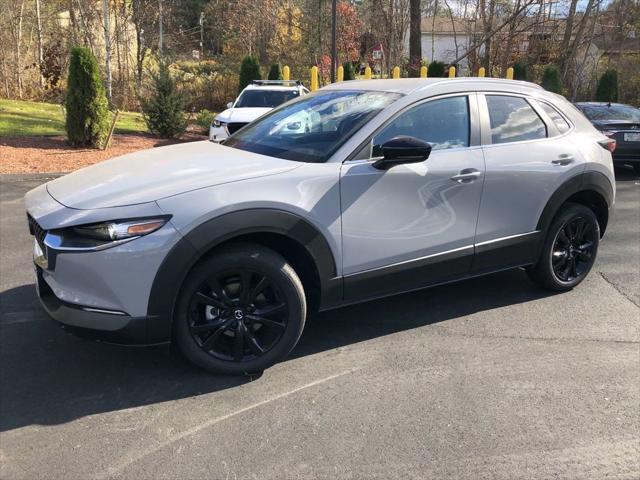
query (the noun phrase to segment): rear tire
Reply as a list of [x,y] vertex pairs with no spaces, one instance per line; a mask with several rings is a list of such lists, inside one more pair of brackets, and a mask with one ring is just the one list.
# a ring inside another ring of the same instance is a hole
[[599,224],[593,211],[584,205],[572,203],[566,203],[555,217],[547,233],[540,257],[536,265],[526,271],[531,280],[545,288],[557,291],[569,291],[584,280],[591,269],[596,259],[600,236]]
[[261,246],[247,243],[227,247],[207,257],[194,267],[187,277],[180,291],[174,315],[173,335],[180,351],[193,363],[211,372],[226,374],[253,374],[261,372],[282,359],[294,348],[304,328],[306,313],[306,302],[302,283],[293,269],[282,256],[271,250]]
[[633,164],[633,168],[636,174],[636,175],[640,176],[640,163],[635,163],[637,164]]

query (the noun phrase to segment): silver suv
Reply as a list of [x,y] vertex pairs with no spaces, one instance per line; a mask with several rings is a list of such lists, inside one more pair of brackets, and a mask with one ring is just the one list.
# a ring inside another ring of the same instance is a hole
[[354,81],[334,84],[274,110],[227,139],[223,145],[208,141],[164,147],[130,154],[64,176],[30,191],[25,198],[30,228],[35,237],[34,250],[39,295],[46,310],[56,320],[81,333],[98,334],[109,342],[151,344],[173,340],[188,359],[210,371],[229,373],[259,372],[286,356],[298,342],[308,313],[521,266],[537,284],[562,292],[578,285],[591,270],[614,201],[615,187],[609,138],[598,132],[566,99],[524,82],[469,78]]

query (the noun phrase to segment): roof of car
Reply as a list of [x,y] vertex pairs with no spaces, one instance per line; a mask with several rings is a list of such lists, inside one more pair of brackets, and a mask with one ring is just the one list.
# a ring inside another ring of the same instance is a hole
[[466,83],[501,89],[514,86],[523,87],[540,90],[540,86],[529,82],[492,78],[466,77],[460,77],[458,78],[412,78],[390,79],[355,80],[336,83],[323,87],[323,90],[365,90],[395,92],[407,94],[446,82],[454,82],[457,84],[462,84]]
[[285,82],[281,83],[277,83],[274,81],[263,81],[264,83],[257,82],[249,84],[245,88],[245,90],[251,90],[255,89],[266,90],[283,90],[285,91],[298,90],[304,86],[300,83],[295,83],[295,81]]

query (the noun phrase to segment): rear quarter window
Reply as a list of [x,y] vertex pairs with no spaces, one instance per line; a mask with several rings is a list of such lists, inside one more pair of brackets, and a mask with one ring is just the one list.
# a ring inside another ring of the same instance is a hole
[[550,118],[560,133],[562,134],[568,131],[571,127],[570,125],[564,118],[555,108],[548,104],[544,102],[540,101],[539,103],[542,108],[545,112]]
[[486,99],[489,112],[492,144],[497,144],[539,139],[547,137],[546,125],[531,106],[524,98],[505,95],[487,95]]

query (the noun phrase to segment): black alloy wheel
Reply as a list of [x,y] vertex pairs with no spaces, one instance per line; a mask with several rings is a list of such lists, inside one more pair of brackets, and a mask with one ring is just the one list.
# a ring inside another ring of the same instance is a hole
[[294,270],[281,255],[265,247],[247,242],[222,247],[201,259],[188,275],[179,293],[174,312],[173,336],[181,352],[193,363],[211,372],[227,374],[257,374],[284,358],[295,346],[304,328],[306,313],[306,299],[302,283]]
[[568,221],[558,232],[555,239],[552,255],[552,268],[555,275],[561,282],[573,282],[580,276],[584,275],[590,268],[594,259],[594,251],[595,241],[594,236],[596,233],[589,221],[581,216],[577,216]]
[[568,291],[584,280],[593,266],[597,255],[600,236],[600,230],[597,218],[592,210],[585,205],[573,203],[566,203],[562,207],[547,230],[545,239],[540,256],[536,264],[526,269],[527,273],[534,282],[548,289],[559,291]]
[[288,319],[288,307],[280,289],[264,274],[248,270],[232,270],[214,274],[201,285],[192,295],[189,316],[189,328],[194,339],[202,350],[215,357],[225,361],[244,362],[260,357],[270,350],[281,338],[286,328]]

